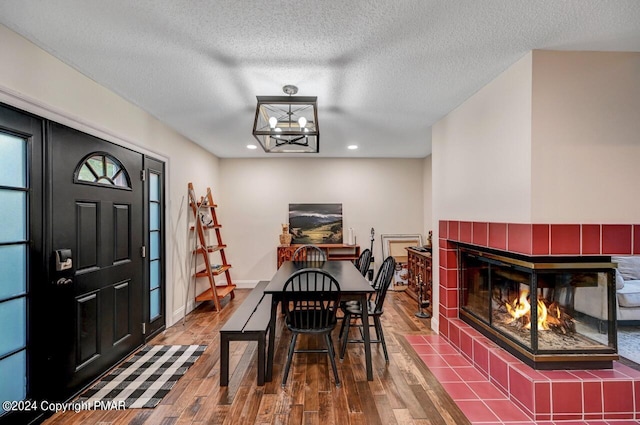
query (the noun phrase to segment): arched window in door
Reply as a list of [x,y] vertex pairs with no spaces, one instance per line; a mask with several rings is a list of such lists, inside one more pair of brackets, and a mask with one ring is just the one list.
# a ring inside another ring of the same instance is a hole
[[78,165],[74,173],[74,183],[80,183],[109,186],[119,188],[130,189],[131,187],[129,175],[124,167],[119,160],[108,154],[103,152],[94,152],[85,157]]

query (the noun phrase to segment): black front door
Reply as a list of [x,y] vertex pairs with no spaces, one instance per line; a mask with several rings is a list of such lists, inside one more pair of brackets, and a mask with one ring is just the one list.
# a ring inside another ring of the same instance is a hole
[[144,237],[143,214],[144,190],[140,175],[143,168],[143,155],[56,123],[49,123],[48,130],[50,168],[49,172],[50,262],[49,269],[51,296],[48,301],[49,351],[50,371],[56,374],[51,381],[51,398],[64,399],[75,393],[143,343],[143,267],[142,249]]

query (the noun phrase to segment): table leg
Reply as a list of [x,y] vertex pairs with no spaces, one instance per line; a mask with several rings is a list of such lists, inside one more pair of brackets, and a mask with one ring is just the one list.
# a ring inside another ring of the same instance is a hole
[[265,382],[265,343],[266,335],[260,333],[258,339],[258,350],[257,385],[259,386],[263,386]]
[[265,380],[268,382],[272,382],[273,366],[275,346],[275,332],[276,322],[277,308],[279,301],[275,296],[272,297],[271,316],[269,326],[269,340],[267,350],[267,358],[266,373]]
[[220,336],[220,386],[228,386],[229,378],[229,341],[228,337],[225,333],[221,333]]
[[371,356],[370,333],[369,328],[368,307],[367,297],[365,293],[361,298],[360,302],[362,307],[362,316],[363,334],[365,355],[367,378],[368,381],[373,381],[372,361]]

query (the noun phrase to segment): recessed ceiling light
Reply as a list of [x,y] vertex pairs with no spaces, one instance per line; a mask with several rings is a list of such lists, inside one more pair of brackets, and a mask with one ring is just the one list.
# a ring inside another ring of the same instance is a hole
[[358,146],[356,145],[349,145],[347,148],[350,150],[354,150],[358,149]]
[[253,150],[257,149],[257,146],[252,144],[248,144],[250,145],[245,146],[249,149]]

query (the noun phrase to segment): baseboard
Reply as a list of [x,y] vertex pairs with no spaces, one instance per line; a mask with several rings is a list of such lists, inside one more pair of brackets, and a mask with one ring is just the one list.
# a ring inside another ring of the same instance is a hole
[[[178,309],[174,311],[171,317],[171,323],[167,323],[166,326],[167,328],[183,320],[185,313],[185,306],[178,307]],[[187,303],[186,309],[187,308],[186,312],[187,314],[193,310],[197,306],[195,302],[192,300]]]
[[435,332],[439,334],[439,321],[437,316],[436,315],[432,315],[431,322],[431,329]]
[[[239,290],[240,289],[252,289],[256,286],[259,281],[260,280],[233,280],[233,282]],[[222,285],[226,285],[226,281],[219,281],[221,282],[216,282],[217,284]],[[271,280],[269,279],[264,279],[267,280]]]

